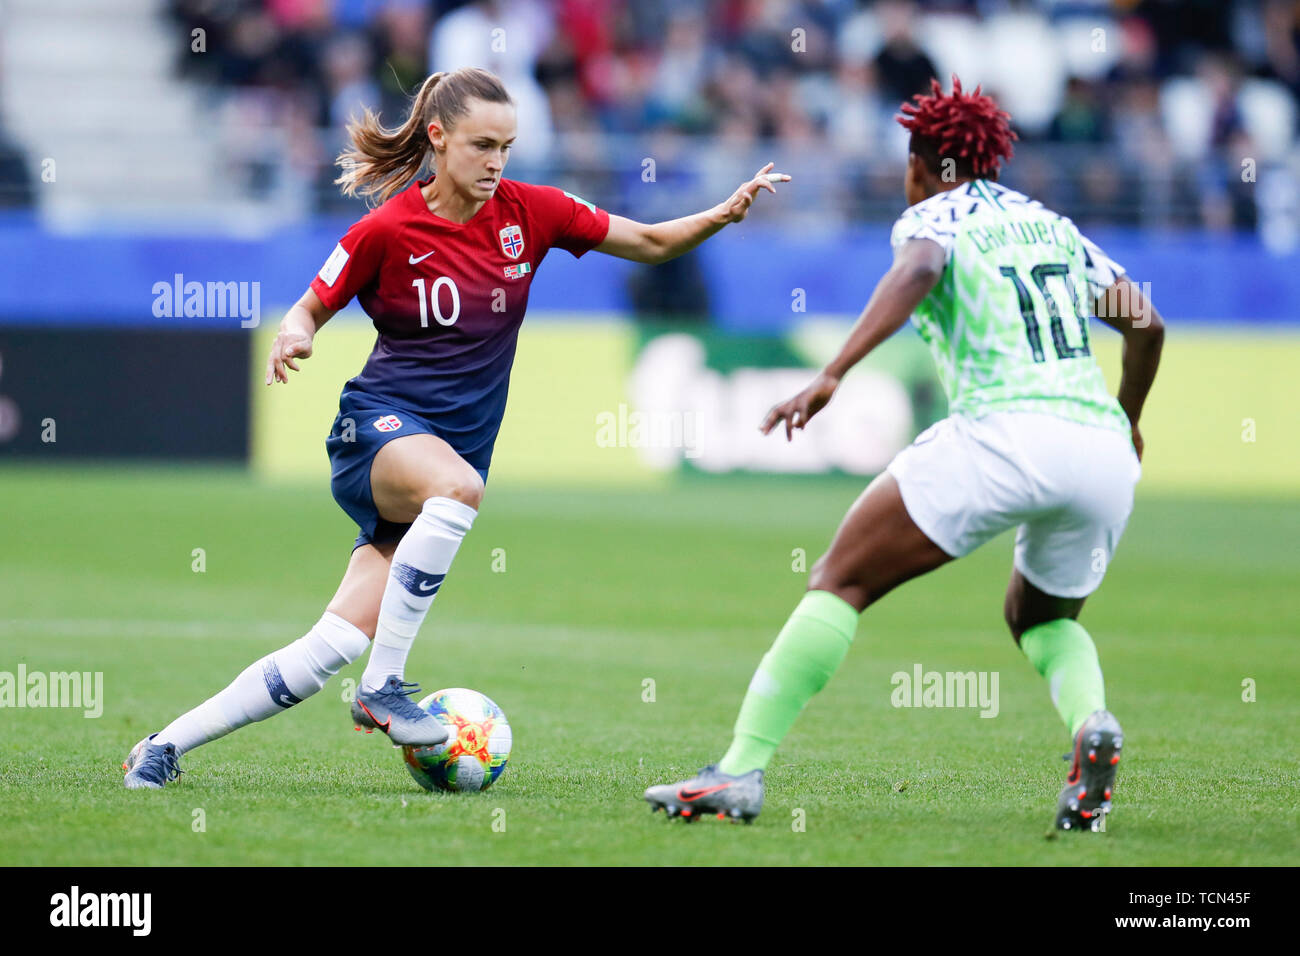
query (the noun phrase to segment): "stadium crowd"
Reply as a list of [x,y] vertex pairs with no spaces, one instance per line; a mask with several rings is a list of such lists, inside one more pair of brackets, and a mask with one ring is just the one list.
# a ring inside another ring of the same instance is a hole
[[[519,106],[519,140],[511,174],[556,182],[631,214],[678,213],[696,196],[717,198],[769,157],[806,184],[799,210],[810,219],[885,219],[897,214],[906,136],[891,120],[902,100],[953,72],[983,83],[1013,115],[1021,140],[1004,180],[1087,222],[1264,229],[1270,210],[1296,208],[1294,150],[1300,94],[1300,4],[1291,0],[1037,0],[878,0],[636,0],[169,0],[171,17],[206,34],[205,52],[179,51],[178,69],[209,89],[228,140],[232,167],[252,191],[285,176],[311,181],[318,209],[339,203],[331,169],[348,117],[369,105],[394,125],[427,72],[481,64],[502,76]],[[647,176],[676,189],[645,190]]]

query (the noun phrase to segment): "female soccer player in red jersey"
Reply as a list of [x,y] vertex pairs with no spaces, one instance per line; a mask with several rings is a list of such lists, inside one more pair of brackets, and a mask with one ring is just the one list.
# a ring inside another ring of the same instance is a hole
[[[791,178],[765,167],[717,207],[679,219],[649,225],[612,215],[562,190],[502,178],[516,130],[515,107],[498,78],[481,69],[430,75],[416,95],[410,115],[400,127],[386,130],[369,111],[349,129],[352,143],[340,158],[343,192],[383,201],[343,236],[305,294],[284,317],[267,362],[266,383],[283,382],[311,354],[316,332],[355,296],[379,330],[374,349],[361,373],[345,385],[328,445],[334,498],[361,528],[346,573],[323,616],[305,636],[249,666],[224,690],[135,745],[124,765],[127,788],[159,788],[179,774],[179,755],[244,725],[273,716],[321,689],[329,678],[374,644],[351,710],[357,725],[381,729],[399,744],[434,745],[446,740],[446,730],[409,698],[419,690],[403,680],[405,662],[414,638],[479,507],[506,397],[517,337],[535,272],[550,248],[561,248],[579,257],[591,249],[638,262],[659,263],[687,252],[730,223],[742,221],[759,191]],[[436,174],[416,180],[430,159]]]

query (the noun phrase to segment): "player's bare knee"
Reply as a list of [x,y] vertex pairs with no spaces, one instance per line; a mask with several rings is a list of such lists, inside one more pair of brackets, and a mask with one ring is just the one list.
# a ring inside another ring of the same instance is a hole
[[1004,606],[1004,619],[1013,638],[1018,644],[1022,635],[1031,628],[1061,616],[1056,610],[1036,607],[1024,595],[1009,589]]
[[469,472],[450,477],[436,482],[434,493],[425,497],[441,497],[450,498],[477,510],[480,505],[484,491],[484,483],[477,473]]
[[860,611],[870,603],[870,598],[865,588],[855,581],[849,580],[829,568],[825,555],[814,564],[810,572],[807,587],[807,591],[824,591],[834,594]]
[[1083,600],[1052,599],[1048,602],[1025,600],[1009,593],[1004,608],[1004,618],[1013,637],[1018,645],[1023,634],[1034,627],[1061,619],[1077,620],[1083,604]]
[[477,510],[479,508],[484,491],[484,484],[480,476],[469,468],[464,471],[451,474],[442,473],[412,484],[405,494],[406,503],[412,515],[418,515],[423,509],[425,502],[434,498],[450,498]]
[[827,570],[827,555],[824,554],[816,560],[809,572],[807,590],[833,590],[833,582],[832,577]]

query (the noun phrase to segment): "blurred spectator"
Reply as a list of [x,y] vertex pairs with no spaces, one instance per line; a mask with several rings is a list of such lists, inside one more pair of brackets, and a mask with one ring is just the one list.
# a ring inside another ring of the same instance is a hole
[[433,28],[429,42],[428,67],[430,71],[452,71],[465,66],[486,68],[501,78],[517,107],[518,135],[511,157],[524,163],[544,161],[550,151],[553,132],[550,107],[546,94],[536,78],[537,62],[549,43],[553,27],[551,12],[540,0],[476,0],[438,19]]
[[1098,91],[1090,82],[1077,77],[1071,77],[1067,84],[1065,99],[1060,110],[1053,119],[1049,131],[1049,138],[1055,142],[1078,143],[1102,143],[1111,140],[1108,117]]
[[702,129],[707,127],[706,106],[701,96],[708,65],[706,22],[698,11],[679,11],[670,18],[663,52],[651,86],[646,118],[648,124],[654,126],[666,122],[681,128]]
[[325,48],[323,56],[323,71],[327,95],[326,108],[322,117],[323,125],[336,128],[345,126],[349,120],[362,114],[365,108],[380,102],[379,88],[372,78],[371,63],[371,49],[364,37],[354,34],[343,34],[331,40]]
[[882,0],[875,7],[885,42],[875,58],[876,71],[883,94],[888,100],[901,102],[910,100],[912,95],[929,91],[931,78],[937,75],[936,67],[917,43],[913,33],[916,13],[915,4],[906,0]]
[[1300,5],[1292,0],[1267,0],[1263,14],[1263,28],[1266,45],[1266,59],[1259,72],[1261,76],[1277,80],[1287,86],[1295,98],[1300,102]]
[[1232,39],[1231,23],[1234,3],[1221,0],[1141,0],[1135,11],[1149,25],[1156,40],[1156,73],[1162,78],[1192,70],[1196,60],[1207,51],[1230,51]]
[[0,127],[0,208],[26,208],[34,205],[34,185],[24,153],[7,135]]
[[[418,89],[430,72],[427,66],[427,43],[430,27],[428,4],[422,0],[390,0],[379,8],[374,20],[374,42],[372,66],[380,91],[379,105],[386,122],[395,124],[408,106],[410,93]],[[364,0],[373,6],[375,0]]]
[[879,139],[882,115],[882,104],[874,68],[870,63],[843,62],[838,66],[830,96],[825,120],[832,145],[841,153],[866,157],[875,152],[875,145]]
[[1131,84],[1146,82],[1155,78],[1157,62],[1157,38],[1149,22],[1138,17],[1130,16],[1120,22],[1120,60],[1110,71],[1108,79],[1113,91]]
[[[368,105],[391,125],[402,119],[412,93],[430,72],[477,64],[500,74],[518,105],[519,135],[510,170],[515,176],[565,183],[599,204],[672,213],[699,203],[712,204],[769,158],[798,176],[802,201],[782,208],[786,220],[887,219],[897,216],[907,137],[892,120],[899,104],[953,72],[1001,97],[1024,136],[1004,178],[1084,221],[1247,228],[1259,221],[1260,190],[1239,175],[1243,157],[1268,172],[1270,195],[1293,195],[1296,118],[1300,113],[1300,2],[1289,0],[830,0],[167,0],[174,19],[206,33],[206,52],[180,54],[183,73],[216,91],[232,180],[256,197],[314,192],[317,208],[338,204],[332,164],[349,117]],[[658,162],[658,190],[644,190],[639,177],[647,157]],[[1097,60],[1095,21],[1114,48]]]
[[1255,155],[1238,101],[1241,77],[1237,65],[1230,57],[1209,55],[1202,58],[1196,72],[1207,95],[1209,119],[1208,150],[1197,165],[1203,221],[1208,228],[1220,230],[1254,226],[1253,184],[1242,182],[1239,164],[1242,158]]

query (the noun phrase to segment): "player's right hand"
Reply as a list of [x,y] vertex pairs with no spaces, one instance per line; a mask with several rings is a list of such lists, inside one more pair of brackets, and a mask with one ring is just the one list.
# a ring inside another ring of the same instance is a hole
[[299,367],[295,360],[309,358],[312,353],[312,336],[298,330],[286,330],[282,328],[278,333],[271,349],[267,364],[266,375],[266,384],[270,385],[274,381],[288,383],[286,368],[298,371]]
[[822,371],[812,383],[794,397],[773,407],[769,412],[760,426],[760,430],[767,436],[780,422],[784,421],[787,441],[791,441],[794,428],[803,429],[811,418],[828,404],[839,384],[839,379]]
[[757,172],[753,178],[740,186],[731,197],[722,204],[721,213],[723,220],[728,223],[739,223],[745,219],[753,202],[757,196],[759,190],[764,189],[775,194],[774,182],[789,182],[792,178],[787,174],[771,172],[775,163],[769,162]]
[[1133,424],[1131,428],[1133,445],[1139,462],[1142,460],[1144,449],[1144,441],[1137,425]]

